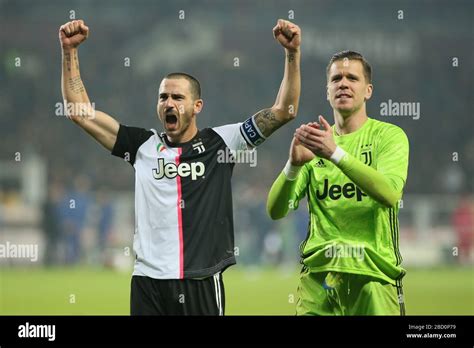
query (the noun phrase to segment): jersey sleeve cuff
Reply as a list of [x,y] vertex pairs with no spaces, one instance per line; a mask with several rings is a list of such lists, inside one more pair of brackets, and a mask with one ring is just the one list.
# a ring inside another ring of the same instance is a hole
[[346,153],[341,147],[337,146],[336,149],[332,155],[331,155],[330,159],[335,165],[339,164],[346,154]]
[[283,170],[283,172],[288,180],[293,181],[297,178],[299,173],[303,166],[295,166],[291,164],[290,160],[288,160]]

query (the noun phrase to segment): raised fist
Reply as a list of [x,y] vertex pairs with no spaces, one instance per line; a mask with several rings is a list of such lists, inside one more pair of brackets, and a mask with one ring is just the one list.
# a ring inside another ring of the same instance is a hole
[[85,25],[83,20],[75,20],[66,23],[59,28],[59,37],[62,49],[68,49],[75,48],[81,44],[81,43],[87,39],[89,32],[89,28]]
[[279,19],[276,26],[273,29],[273,34],[276,40],[285,48],[289,50],[298,50],[301,43],[301,29],[295,24],[287,20]]

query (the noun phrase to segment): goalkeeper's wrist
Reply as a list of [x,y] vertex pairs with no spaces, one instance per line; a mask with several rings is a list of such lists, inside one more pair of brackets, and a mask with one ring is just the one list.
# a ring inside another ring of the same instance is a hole
[[345,157],[346,153],[341,147],[337,146],[336,149],[331,156],[330,159],[335,165],[339,164],[341,160]]
[[287,179],[292,181],[296,179],[300,171],[303,166],[296,166],[291,164],[290,160],[288,160],[283,170],[283,172],[285,175]]

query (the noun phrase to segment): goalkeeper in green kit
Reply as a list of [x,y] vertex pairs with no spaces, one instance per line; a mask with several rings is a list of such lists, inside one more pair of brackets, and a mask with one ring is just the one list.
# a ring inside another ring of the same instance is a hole
[[401,279],[405,274],[399,249],[399,230],[398,219],[399,203],[407,177],[409,148],[407,136],[402,129],[394,125],[369,118],[366,112],[366,102],[372,95],[371,67],[361,54],[351,51],[342,51],[332,57],[327,68],[327,98],[333,109],[335,123],[332,127],[323,117],[319,115],[319,123],[314,122],[298,127],[291,144],[289,159],[284,169],[272,186],[268,196],[267,210],[272,219],[284,218],[290,209],[297,209],[299,201],[307,194],[310,219],[306,240],[300,246],[303,264],[298,289],[297,315],[405,315],[405,310]]

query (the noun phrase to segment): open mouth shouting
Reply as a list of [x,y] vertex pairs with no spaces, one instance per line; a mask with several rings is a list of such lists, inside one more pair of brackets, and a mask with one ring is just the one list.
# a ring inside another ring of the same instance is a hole
[[167,111],[165,115],[164,124],[166,129],[171,131],[176,130],[177,130],[178,126],[178,117],[174,111]]

